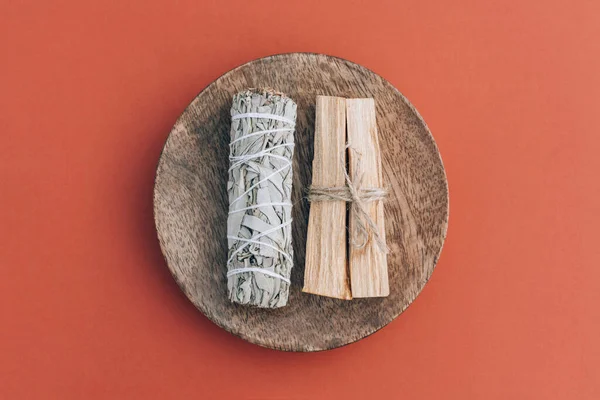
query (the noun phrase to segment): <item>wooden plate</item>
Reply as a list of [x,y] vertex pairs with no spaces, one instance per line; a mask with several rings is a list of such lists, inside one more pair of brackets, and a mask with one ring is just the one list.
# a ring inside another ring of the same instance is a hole
[[[169,268],[184,293],[209,319],[226,330],[252,343],[275,349],[291,351],[317,351],[335,348],[359,340],[388,324],[414,300],[432,274],[446,235],[449,208],[446,176],[437,147],[424,121],[405,97],[387,81],[364,67],[339,58],[316,54],[293,53],[262,58],[233,69],[212,83],[193,100],[176,122],[166,142],[157,169],[154,196],[155,221],[161,247]],[[317,94],[347,97],[374,97],[377,105],[377,118],[385,182],[391,194],[385,204],[386,231],[389,253],[390,297],[344,301],[302,293],[306,235],[309,206],[303,194],[311,181],[315,104]],[[272,87],[289,95],[298,105],[294,158],[293,219],[294,266],[288,306],[274,310],[251,308],[230,303],[227,296],[226,273],[226,225],[228,202],[226,190],[231,101],[234,93],[249,87]]]

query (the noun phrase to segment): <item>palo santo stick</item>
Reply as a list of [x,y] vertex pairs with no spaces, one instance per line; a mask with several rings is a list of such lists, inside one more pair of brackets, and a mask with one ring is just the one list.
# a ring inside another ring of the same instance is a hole
[[[376,122],[376,116],[374,99],[346,99],[347,113],[348,145],[352,149],[348,152],[350,177],[354,177],[358,173],[363,175],[359,185],[362,189],[383,187],[381,157]],[[389,295],[388,271],[386,254],[371,237],[361,249],[351,244],[363,241],[356,229],[356,222],[353,208],[350,213],[350,257],[349,262],[352,292],[352,296],[357,298],[368,297],[384,297]],[[383,206],[382,199],[364,203],[369,215],[375,224],[381,239],[385,244],[385,232]]]
[[[304,285],[303,292],[342,299],[352,299],[348,281],[346,246],[346,202],[341,201],[323,201],[311,203],[308,228]],[[312,186],[317,187],[341,187],[345,185],[344,173],[345,166],[344,153],[346,134],[346,106],[345,99],[337,97],[318,96],[316,102],[316,114],[314,144],[314,154],[312,174]]]

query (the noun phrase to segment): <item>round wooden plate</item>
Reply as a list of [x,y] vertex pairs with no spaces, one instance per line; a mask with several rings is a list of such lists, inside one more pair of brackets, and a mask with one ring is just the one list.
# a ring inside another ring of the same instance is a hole
[[[250,342],[274,349],[290,351],[316,351],[330,349],[354,342],[378,330],[393,320],[414,300],[432,274],[446,235],[449,209],[447,181],[438,149],[424,121],[405,97],[387,81],[364,67],[342,59],[317,54],[291,53],[258,59],[231,70],[212,83],[193,100],[176,122],[166,142],[157,169],[154,196],[154,215],[162,252],[175,279],[188,298],[212,321],[226,330]],[[391,193],[385,204],[386,232],[389,254],[390,295],[386,297],[345,301],[302,293],[306,237],[309,205],[304,196],[311,179],[315,109],[315,97],[320,94],[352,98],[371,97],[375,98],[385,183]],[[228,200],[226,191],[231,103],[234,93],[249,87],[270,87],[289,95],[298,105],[294,158],[293,221],[294,265],[288,306],[274,310],[253,308],[233,304],[228,301],[226,279],[226,227]]]

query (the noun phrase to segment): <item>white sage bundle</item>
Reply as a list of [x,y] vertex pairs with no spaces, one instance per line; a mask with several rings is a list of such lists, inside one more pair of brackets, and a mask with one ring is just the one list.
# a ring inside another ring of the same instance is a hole
[[296,104],[283,94],[264,89],[250,89],[234,95],[231,111],[232,122],[231,127],[230,162],[228,186],[229,206],[227,233],[229,251],[227,263],[228,292],[230,300],[237,303],[267,308],[285,307],[288,298],[293,257],[291,226],[292,220],[292,161],[294,145],[294,129],[296,117]]

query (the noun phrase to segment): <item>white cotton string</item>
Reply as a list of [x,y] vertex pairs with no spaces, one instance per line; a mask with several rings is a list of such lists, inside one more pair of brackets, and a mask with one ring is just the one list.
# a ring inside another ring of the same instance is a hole
[[249,268],[236,269],[228,271],[227,276],[228,277],[238,274],[248,272],[258,272],[272,277],[277,278],[291,285],[291,281],[285,277],[281,275],[271,271],[263,268],[253,267],[247,267]]
[[229,215],[253,209],[270,206],[288,206],[290,207],[294,205],[292,203],[278,202],[274,202],[272,203],[267,203],[257,204],[239,209],[231,211],[229,211]]
[[290,147],[294,147],[294,143],[283,143],[278,145],[267,148],[257,153],[253,154],[229,155],[229,159],[234,161],[237,160],[244,160],[250,158],[259,157],[272,151],[279,148]]
[[[290,255],[278,248],[268,243],[261,242],[256,240],[267,235],[279,229],[281,229],[291,224],[291,221],[289,221],[266,231],[249,239],[228,235],[227,238],[243,242],[245,243],[236,249],[231,255],[226,264],[229,265],[237,253],[250,244],[254,243],[271,248],[281,254],[291,262],[293,261]],[[250,271],[259,272],[264,272],[268,275],[278,278],[290,283],[288,279],[280,275],[262,268],[249,267],[247,268],[239,268],[228,271],[227,275],[228,277],[232,275]]]
[[290,162],[261,180],[257,182],[252,185],[243,193],[237,198],[234,200],[230,202],[230,206],[236,202],[243,198],[251,191],[260,184],[266,181],[270,180],[270,178],[276,175],[285,169],[291,167],[291,162]]
[[229,170],[233,169],[239,165],[246,163],[253,159],[261,157],[266,156],[286,161],[289,161],[289,159],[283,156],[275,155],[276,154],[271,154],[268,152],[260,152],[262,153],[257,153],[257,155],[253,155],[245,156],[241,159],[232,165]]
[[292,147],[295,145],[292,143],[286,143],[271,147],[254,154],[243,155],[239,156],[229,156],[230,161],[237,161],[231,165],[229,170],[231,170],[242,164],[247,162],[255,158],[259,158],[265,156],[267,156],[279,159],[288,162],[289,158],[274,154],[271,154],[271,151],[278,148],[287,147]]
[[[241,242],[246,242],[240,246],[232,253],[227,262],[228,264],[233,260],[234,256],[247,246],[252,243],[257,243],[256,240],[262,237],[266,236],[270,234],[291,224],[292,220],[284,223],[267,230],[258,235],[254,236],[249,239],[244,238],[240,237],[232,237]],[[264,243],[258,242],[262,244]]]
[[272,114],[264,113],[243,113],[241,114],[237,114],[232,116],[232,120],[240,119],[245,118],[258,118],[275,120],[287,123],[293,126],[295,125],[295,121],[286,117]]
[[242,140],[252,137],[263,135],[267,133],[285,132],[294,130],[294,126],[290,128],[282,128],[265,130],[257,131],[253,133],[246,135],[241,136],[235,140],[231,141],[230,146],[232,146],[236,143]]
[[[249,239],[245,239],[246,242],[250,243],[259,244],[259,245],[268,247],[272,249],[281,254],[291,262],[293,262],[292,258],[288,254],[276,247],[268,243],[258,241],[258,240]],[[239,237],[235,236],[229,236],[228,234],[227,238],[230,239],[236,240],[240,239]]]
[[[230,160],[232,163],[229,169],[230,170],[253,159],[265,156],[271,157],[286,161],[285,165],[252,185],[243,193],[237,198],[230,202],[230,206],[243,198],[255,188],[262,183],[267,181],[271,178],[285,169],[291,167],[292,163],[288,158],[271,153],[274,149],[285,147],[293,147],[294,143],[285,143],[266,149],[254,154],[233,156],[235,155],[230,155]],[[261,113],[245,113],[232,116],[232,120],[247,118],[259,118],[276,120],[290,124],[289,128],[268,129],[241,136],[231,142],[230,147],[233,152],[233,145],[242,140],[263,135],[270,133],[293,131],[295,126],[295,121],[285,117],[277,115]],[[291,256],[279,248],[268,243],[264,243],[257,240],[291,224],[292,220],[265,231],[260,234],[248,239],[236,236],[227,235],[227,238],[233,240],[244,243],[232,253],[227,262],[227,266],[240,251],[252,243],[271,248],[292,262]],[[227,277],[246,272],[258,272],[281,280],[290,284],[290,280],[284,276],[263,268],[253,267],[239,268],[228,271]],[[228,212],[231,214],[267,206],[292,206],[292,203],[263,203]]]

